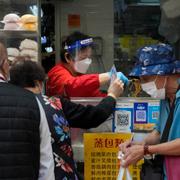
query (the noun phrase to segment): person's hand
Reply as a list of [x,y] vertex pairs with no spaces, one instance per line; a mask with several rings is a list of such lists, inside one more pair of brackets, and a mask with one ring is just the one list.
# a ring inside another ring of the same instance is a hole
[[119,150],[123,153],[125,153],[126,152],[128,147],[130,147],[132,143],[131,140],[128,140],[123,143],[119,145]]
[[130,146],[137,145],[143,145],[144,147],[145,142],[144,141],[140,142],[135,142],[131,140],[129,140],[125,141],[125,142],[120,144],[119,146],[119,150],[123,152],[121,153],[125,153],[128,147],[129,148]]
[[113,83],[109,86],[108,90],[108,94],[106,95],[114,97],[115,99],[119,97],[123,92],[124,88],[124,83],[120,80],[117,78],[117,79],[113,81],[115,82],[111,82]]
[[129,165],[137,163],[137,161],[138,161],[144,157],[144,146],[142,145],[135,145],[131,146],[127,148],[126,149],[124,153],[124,155],[122,165],[124,167],[128,167]]
[[117,78],[121,80],[126,86],[129,82],[128,78],[121,72],[117,72]]

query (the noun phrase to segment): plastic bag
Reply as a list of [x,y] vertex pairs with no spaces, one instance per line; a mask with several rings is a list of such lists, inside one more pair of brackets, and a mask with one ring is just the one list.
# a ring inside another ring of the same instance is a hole
[[[123,180],[124,175],[126,178],[126,180],[132,180],[132,177],[131,176],[128,168],[123,168],[125,167],[120,166],[118,175],[117,180]],[[118,154],[118,159],[122,161],[123,161],[124,154],[120,151]]]
[[117,71],[115,65],[113,65],[110,71],[110,84],[112,84],[117,77]]
[[126,178],[126,180],[132,180],[132,178],[130,174],[129,169],[127,168],[120,167],[119,173],[117,179],[118,180],[123,180],[124,174]]

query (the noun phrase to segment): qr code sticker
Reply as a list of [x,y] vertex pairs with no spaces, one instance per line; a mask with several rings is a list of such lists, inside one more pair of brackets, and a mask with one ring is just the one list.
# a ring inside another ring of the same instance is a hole
[[129,126],[130,122],[130,113],[127,111],[118,111],[118,113],[116,113],[116,118],[117,126]]
[[137,110],[136,113],[136,121],[139,122],[146,122],[146,111],[141,110]]
[[158,119],[159,117],[159,112],[157,111],[153,111],[152,114],[152,119]]

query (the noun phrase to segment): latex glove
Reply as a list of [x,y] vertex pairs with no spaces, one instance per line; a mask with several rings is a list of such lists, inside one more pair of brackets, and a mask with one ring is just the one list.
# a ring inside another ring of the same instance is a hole
[[117,72],[117,78],[121,80],[125,85],[128,85],[129,81],[127,77],[121,72]]

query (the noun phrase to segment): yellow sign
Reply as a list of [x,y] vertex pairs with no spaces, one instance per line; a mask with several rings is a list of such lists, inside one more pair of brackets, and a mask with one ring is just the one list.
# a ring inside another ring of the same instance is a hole
[[128,56],[133,57],[136,53],[137,49],[138,49],[143,46],[153,44],[157,44],[158,42],[158,40],[153,39],[150,37],[148,37],[140,35],[133,35],[135,36],[129,35],[125,35],[121,37],[120,38],[119,40],[120,44],[120,48],[124,51],[125,51],[130,55]]
[[[85,133],[84,136],[84,154],[85,180],[116,180],[118,175],[119,169],[119,164],[117,156],[119,149],[119,144],[120,144],[127,140],[131,138],[131,134],[123,133]],[[136,165],[130,166],[129,169],[133,180],[140,180],[139,173],[141,167],[142,161]]]

